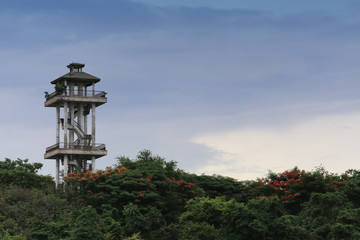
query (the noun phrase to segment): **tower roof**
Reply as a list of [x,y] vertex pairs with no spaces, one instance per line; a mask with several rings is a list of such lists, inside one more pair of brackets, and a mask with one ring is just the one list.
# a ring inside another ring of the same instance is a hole
[[66,67],[70,69],[70,72],[72,68],[75,69],[82,69],[85,65],[86,64],[76,63],[72,63],[70,64]]
[[96,83],[100,81],[100,78],[94,76],[82,71],[82,69],[85,65],[86,64],[76,63],[72,63],[67,66],[70,70],[70,72],[56,79],[51,82],[52,84],[56,84],[57,82],[61,82],[65,80],[76,82],[81,82],[87,85],[91,85],[92,83]]

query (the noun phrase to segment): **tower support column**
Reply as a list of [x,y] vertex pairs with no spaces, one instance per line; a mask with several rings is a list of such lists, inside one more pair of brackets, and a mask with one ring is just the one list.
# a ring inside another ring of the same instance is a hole
[[92,172],[95,172],[96,171],[95,160],[96,162],[95,157],[96,156],[92,156],[92,160],[91,158],[92,162],[91,165],[92,163]]
[[67,148],[68,146],[68,104],[66,101],[64,104],[64,147]]
[[56,169],[55,182],[56,190],[58,187],[59,183],[59,179],[60,175],[59,177],[60,165],[60,161],[57,157],[56,162]]
[[87,115],[84,115],[84,126],[83,130],[84,128],[84,132],[86,135],[88,131],[87,128],[88,123],[87,119]]
[[68,155],[64,155],[64,176],[65,178],[68,174]]
[[60,107],[58,104],[56,107],[56,144],[59,144],[60,140]]
[[95,130],[96,114],[95,116],[96,112],[96,107],[94,102],[92,105],[92,146],[95,147]]
[[83,127],[84,123],[83,125],[83,116],[84,118],[83,113],[83,104],[81,103],[79,103],[78,108],[78,114],[77,112],[78,116],[77,114],[78,118],[78,124],[80,125],[81,129],[85,129]]
[[[70,115],[70,123],[72,127],[74,127],[75,111],[74,103],[70,103],[69,105],[70,105],[69,111]],[[69,132],[69,140],[70,148],[74,147],[73,146],[74,138],[74,132],[75,131],[71,130]]]

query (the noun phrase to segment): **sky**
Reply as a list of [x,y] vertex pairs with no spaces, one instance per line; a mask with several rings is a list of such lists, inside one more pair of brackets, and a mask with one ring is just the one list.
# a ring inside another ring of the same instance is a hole
[[72,62],[85,63],[84,71],[101,79],[96,88],[107,92],[108,103],[97,108],[97,142],[107,144],[108,155],[97,160],[97,167],[103,169],[116,163],[116,158],[120,156],[135,158],[139,151],[147,149],[160,156],[178,162],[178,167],[190,173],[227,176],[242,180],[250,180],[266,176],[268,171],[281,172],[296,166],[309,171],[321,166],[334,173],[359,168],[360,116],[360,67],[360,4],[358,0],[185,0],[70,0],[56,1],[38,0],[32,1],[14,0],[0,3],[0,107],[0,158],[23,159],[44,164],[40,174],[55,174],[55,161],[43,159],[46,147],[55,144],[55,109],[44,107],[44,91],[53,92],[50,82],[68,72],[67,65]]

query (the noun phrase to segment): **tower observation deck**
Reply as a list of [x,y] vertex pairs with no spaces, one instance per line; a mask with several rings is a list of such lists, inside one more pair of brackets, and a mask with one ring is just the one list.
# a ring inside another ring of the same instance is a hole
[[55,92],[50,94],[45,91],[45,107],[52,107],[56,109],[56,140],[54,145],[47,147],[44,157],[46,159],[56,159],[56,188],[59,184],[60,175],[66,176],[71,173],[91,171],[95,171],[95,163],[97,158],[107,155],[105,144],[96,143],[96,108],[107,102],[106,92],[102,91],[95,91],[95,85],[101,80],[98,78],[82,71],[84,64],[76,63],[72,63],[67,66],[70,70],[68,73],[52,81],[51,84],[55,84]]

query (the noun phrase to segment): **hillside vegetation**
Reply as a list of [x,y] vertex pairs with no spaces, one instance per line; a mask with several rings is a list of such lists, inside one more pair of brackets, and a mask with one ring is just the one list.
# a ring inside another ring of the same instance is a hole
[[321,167],[309,172],[296,168],[279,173],[270,172],[266,177],[251,181],[238,181],[232,178],[216,175],[212,176],[189,174],[176,167],[176,163],[154,155],[150,151],[144,150],[133,160],[120,156],[116,165],[101,171],[71,174],[64,180],[64,185],[61,190],[55,191],[52,177],[39,175],[37,171],[43,166],[39,163],[30,163],[26,160],[14,160],[6,159],[0,162],[0,239],[75,240],[90,239],[99,240],[135,239],[152,240],[264,240],[354,239],[360,239],[360,170],[350,170],[340,175],[329,173]]

